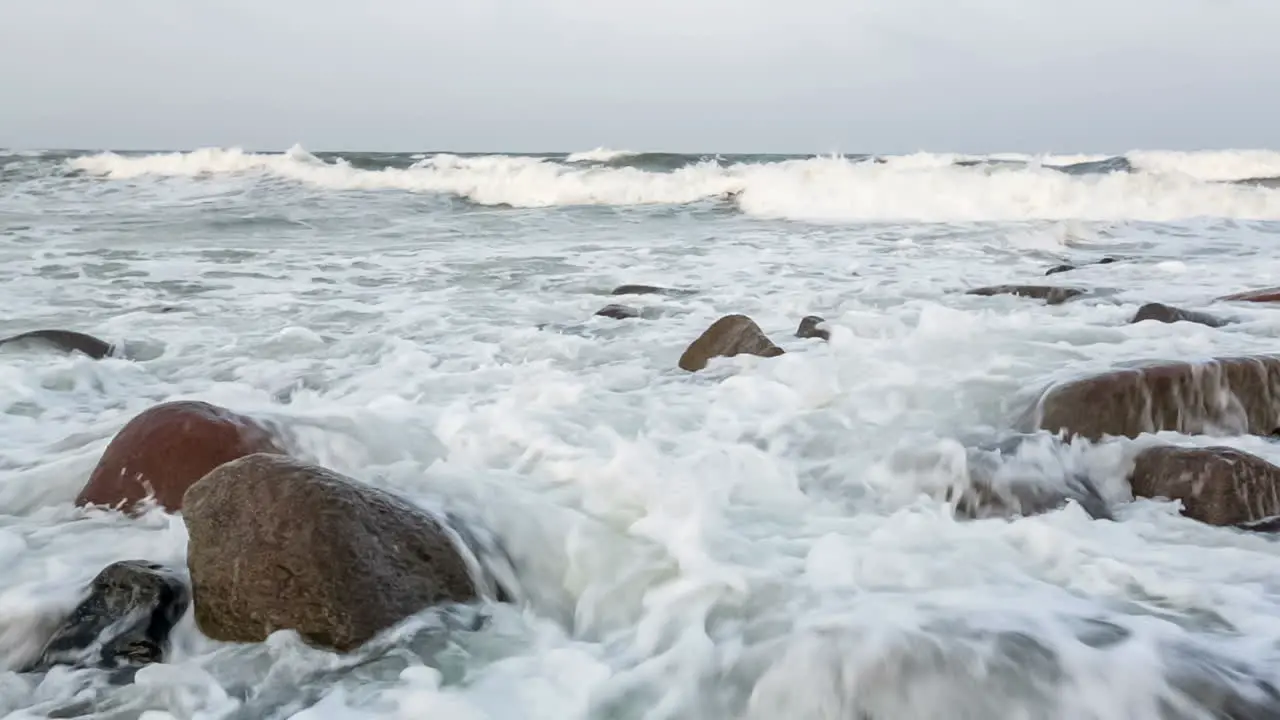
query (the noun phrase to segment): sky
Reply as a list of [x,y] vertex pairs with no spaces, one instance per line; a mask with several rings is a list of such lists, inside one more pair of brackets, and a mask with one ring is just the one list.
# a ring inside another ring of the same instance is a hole
[[575,151],[596,148],[681,152],[1121,152],[1132,149],[1280,148],[1280,0],[269,0],[0,0],[0,148],[169,149],[217,146],[279,151],[297,143],[311,150]]

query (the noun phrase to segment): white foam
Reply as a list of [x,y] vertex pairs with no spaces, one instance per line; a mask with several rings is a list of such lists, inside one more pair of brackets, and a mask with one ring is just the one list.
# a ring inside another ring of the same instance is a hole
[[71,167],[108,178],[232,176],[271,176],[330,190],[389,190],[453,194],[480,204],[533,208],[581,205],[675,205],[732,197],[745,213],[759,217],[834,222],[873,221],[917,221],[936,222],[1065,219],[1166,221],[1202,217],[1280,220],[1280,190],[1208,181],[1232,168],[1236,179],[1268,173],[1273,153],[1220,153],[1205,155],[1138,154],[1155,168],[1150,172],[1071,176],[1036,164],[1012,167],[954,166],[957,156],[921,154],[893,158],[886,163],[822,157],[773,163],[742,163],[723,167],[709,160],[664,173],[628,167],[584,168],[534,157],[433,155],[406,169],[363,170],[341,161],[324,162],[297,146],[282,155],[215,149],[147,156],[93,155],[70,160]]

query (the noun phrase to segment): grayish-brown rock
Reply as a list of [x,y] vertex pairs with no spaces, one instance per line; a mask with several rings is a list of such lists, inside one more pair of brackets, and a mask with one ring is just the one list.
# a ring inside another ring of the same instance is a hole
[[798,338],[818,338],[824,340],[830,340],[830,334],[828,330],[822,326],[826,322],[823,317],[810,315],[803,318],[800,323],[795,334]]
[[1144,449],[1136,458],[1130,481],[1134,497],[1177,499],[1181,501],[1184,515],[1208,524],[1223,526],[1240,526],[1280,516],[1280,468],[1257,456],[1233,448],[1216,446],[1204,448],[1165,446]]
[[51,329],[44,329],[24,333],[0,339],[0,346],[7,345],[43,345],[66,353],[79,352],[93,359],[102,359],[113,355],[117,352],[113,345],[90,335],[74,331]]
[[783,350],[775,345],[763,332],[755,322],[745,315],[735,314],[722,317],[713,324],[685,350],[678,362],[679,367],[687,371],[694,372],[704,369],[712,357],[731,357],[741,354],[749,354],[765,357],[774,357],[784,354]]
[[695,294],[695,290],[681,289],[677,289],[646,285],[636,284],[627,284],[615,288],[611,293],[613,295],[623,295],[654,294],[677,297],[682,296],[687,296]]
[[329,470],[280,455],[254,454],[221,465],[191,487],[185,495],[183,516],[189,532],[188,558],[197,625],[207,636],[223,641],[256,642],[281,629],[293,629],[310,644],[345,652],[358,647],[381,631],[430,606],[477,599],[481,587],[459,549],[464,546],[450,529],[428,513],[389,493],[355,481]]
[[1186,434],[1271,435],[1280,427],[1280,356],[1220,358],[1200,363],[1174,362],[1117,370],[1051,386],[1022,419],[1021,425],[1096,440],[1108,435],[1133,438],[1144,432],[1174,431]]
[[618,304],[611,304],[594,313],[597,316],[601,316],[616,319],[624,319],[639,318],[641,315],[641,311],[635,308]]
[[1147,303],[1139,308],[1131,322],[1133,324],[1148,320],[1152,320],[1164,323],[1188,322],[1217,328],[1225,325],[1226,321],[1207,314],[1182,309],[1160,303]]
[[1050,305],[1056,305],[1085,294],[1083,289],[1067,287],[1028,285],[1000,285],[977,288],[970,290],[965,294],[987,296],[1004,295],[1008,294],[1023,297],[1043,300]]
[[32,670],[43,671],[57,665],[111,669],[134,667],[163,660],[168,644],[169,633],[189,607],[190,594],[184,581],[177,575],[159,564],[143,561],[123,561],[110,564],[94,578],[85,597],[48,641]]

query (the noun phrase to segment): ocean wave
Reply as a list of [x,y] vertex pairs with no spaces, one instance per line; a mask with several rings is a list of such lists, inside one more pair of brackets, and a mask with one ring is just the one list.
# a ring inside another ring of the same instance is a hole
[[136,155],[105,153],[81,156],[65,161],[76,172],[112,179],[150,177],[264,176],[331,190],[392,190],[453,195],[482,205],[533,208],[591,205],[676,205],[725,200],[750,216],[821,222],[896,221],[948,222],[1059,219],[1166,221],[1200,216],[1264,220],[1280,219],[1280,192],[1264,181],[1244,179],[1280,176],[1280,153],[1265,151],[1229,151],[1194,153],[1141,151],[1119,156],[942,155],[923,153],[901,156],[664,156],[680,163],[670,168],[636,167],[646,154],[618,155],[616,151],[590,151],[592,161],[546,156],[431,154],[414,161],[410,155],[362,155],[355,161],[336,153],[320,157],[296,146],[283,153],[256,153],[235,149],[206,148],[188,152]]

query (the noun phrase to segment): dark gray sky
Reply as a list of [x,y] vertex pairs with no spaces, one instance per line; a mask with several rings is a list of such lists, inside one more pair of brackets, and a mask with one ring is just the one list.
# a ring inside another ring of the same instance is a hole
[[509,151],[616,149],[725,152],[996,151],[1117,152],[1131,149],[1280,148],[1280,0],[452,0],[0,0],[0,147],[174,149],[216,145],[279,150],[298,142],[309,149]]

